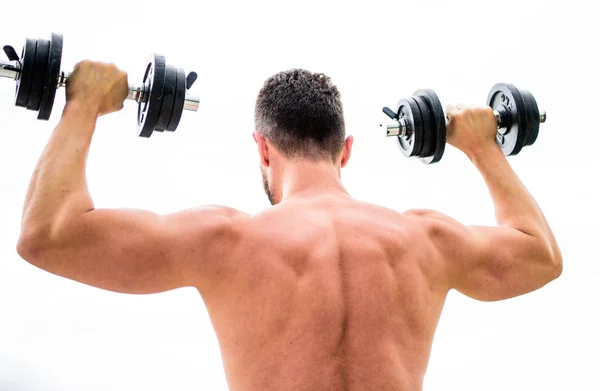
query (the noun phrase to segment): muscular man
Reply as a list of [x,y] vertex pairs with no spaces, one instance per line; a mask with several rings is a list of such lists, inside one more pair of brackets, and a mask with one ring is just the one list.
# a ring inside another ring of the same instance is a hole
[[204,299],[220,344],[227,380],[231,390],[378,390],[421,390],[436,326],[449,289],[455,289],[475,299],[489,301],[506,299],[536,290],[561,275],[562,255],[544,215],[495,143],[496,122],[490,108],[449,109],[449,143],[463,151],[482,174],[495,205],[498,227],[466,226],[438,212],[427,210],[396,211],[352,199],[340,181],[340,171],[350,159],[353,138],[346,137],[339,91],[325,75],[296,70],[279,73],[266,81],[256,100],[254,133],[266,192],[273,207],[252,216],[224,206],[207,206],[167,215],[138,210],[96,209],[86,184],[86,158],[98,116],[120,110],[127,93],[127,76],[113,65],[85,62],[77,64],[67,87],[67,103],[61,119],[39,161],[26,196],[18,254],[27,261],[51,273],[111,291],[138,294],[156,293],[181,287],[195,287]]

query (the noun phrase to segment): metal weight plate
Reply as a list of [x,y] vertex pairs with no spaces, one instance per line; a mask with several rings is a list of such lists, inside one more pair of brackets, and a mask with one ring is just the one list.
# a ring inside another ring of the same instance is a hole
[[175,99],[175,94],[177,78],[177,72],[175,68],[167,65],[165,75],[165,81],[163,89],[163,94],[160,113],[154,130],[162,132],[166,129],[169,123],[173,109],[173,103]]
[[413,96],[418,106],[421,116],[423,125],[423,140],[421,152],[418,154],[418,158],[422,160],[427,158],[431,156],[435,148],[435,135],[433,127],[435,120],[432,112],[426,101],[422,96],[415,94]]
[[528,122],[528,137],[525,143],[526,146],[530,146],[534,144],[537,139],[539,133],[540,125],[540,115],[538,106],[536,101],[532,94],[529,91],[523,90],[521,92],[527,107],[527,112],[529,113]]
[[63,38],[61,34],[52,33],[50,43],[49,54],[47,64],[47,70],[45,79],[44,88],[39,109],[38,120],[49,120],[52,110],[58,85],[58,79],[61,65],[63,42]]
[[176,68],[177,76],[177,80],[176,84],[175,97],[171,117],[169,123],[166,130],[172,132],[176,130],[181,118],[185,102],[185,98],[187,89],[186,82],[186,76],[184,70],[180,68]]
[[39,38],[36,43],[37,47],[33,70],[32,79],[27,105],[27,109],[35,111],[39,110],[40,104],[44,90],[44,86],[46,75],[50,42]]
[[510,119],[510,123],[505,134],[497,133],[497,143],[500,147],[506,156],[518,154],[525,144],[527,137],[527,118],[525,102],[521,93],[514,85],[509,84],[499,83],[492,87],[488,96],[487,104],[495,110],[506,112]]
[[398,114],[398,118],[405,118],[409,126],[407,137],[397,136],[398,144],[401,151],[406,157],[418,156],[421,151],[423,143],[423,132],[422,119],[416,101],[412,98],[399,100],[396,112]]
[[185,97],[187,88],[186,83],[186,76],[184,70],[180,68],[176,68],[177,76],[177,80],[176,85],[175,96],[171,118],[167,127],[166,131],[174,131],[176,130],[181,118],[185,101]]
[[137,126],[139,126],[145,119],[148,109],[148,98],[152,80],[150,73],[153,66],[152,62],[148,63],[145,71],[143,80],[142,85],[142,89],[143,93],[141,99],[138,100],[138,105]]
[[428,164],[433,164],[439,162],[444,154],[446,142],[446,120],[442,105],[436,93],[430,89],[423,89],[415,92],[415,95],[418,95],[427,102],[433,116],[433,126],[435,145],[432,155],[422,159],[423,163]]
[[36,41],[28,38],[25,42],[20,60],[21,64],[21,70],[19,78],[16,81],[16,93],[15,106],[26,107],[29,96],[34,66],[37,47]]
[[525,116],[525,123],[526,129],[525,136],[524,147],[528,145],[529,139],[530,141],[532,131],[531,127],[533,119],[532,115],[534,114],[532,112],[533,110],[524,93],[524,91],[520,91],[521,95],[522,95],[525,107],[525,111],[521,114]]
[[164,56],[154,54],[147,66],[143,81],[145,87],[146,95],[145,99],[139,102],[137,124],[138,136],[147,138],[151,136],[156,125],[160,113],[166,69]]

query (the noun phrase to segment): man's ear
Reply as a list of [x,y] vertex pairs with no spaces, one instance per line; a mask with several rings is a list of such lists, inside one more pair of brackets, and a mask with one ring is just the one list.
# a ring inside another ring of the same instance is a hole
[[267,140],[264,136],[259,133],[255,131],[253,133],[253,137],[257,145],[260,158],[260,161],[263,166],[268,167],[270,162],[269,159],[269,152]]
[[341,168],[345,167],[349,160],[351,155],[352,145],[353,147],[354,137],[352,136],[348,136],[345,140],[341,158]]

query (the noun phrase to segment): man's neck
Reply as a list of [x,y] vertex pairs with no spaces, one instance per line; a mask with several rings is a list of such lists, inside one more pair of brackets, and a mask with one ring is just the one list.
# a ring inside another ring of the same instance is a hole
[[281,185],[281,202],[286,202],[291,200],[312,197],[319,195],[327,194],[349,196],[349,194],[343,185],[340,178],[339,169],[330,163],[326,162],[296,161],[296,162],[287,164],[284,170]]

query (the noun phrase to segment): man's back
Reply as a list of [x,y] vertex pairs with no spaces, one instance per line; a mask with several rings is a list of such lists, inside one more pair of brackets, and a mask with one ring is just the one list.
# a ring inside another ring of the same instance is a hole
[[233,253],[228,259],[229,266],[221,283],[203,295],[219,340],[231,390],[399,390],[417,390],[421,388],[435,330],[447,291],[434,280],[439,269],[437,255],[419,218],[339,196],[322,196],[312,199],[283,203],[237,225]]
[[482,175],[494,203],[497,226],[466,226],[433,211],[396,212],[351,200],[341,181],[341,170],[348,163],[353,143],[353,136],[346,137],[340,93],[327,76],[302,70],[283,71],[266,81],[256,101],[254,139],[258,149],[264,190],[274,207],[254,217],[226,207],[207,207],[165,215],[133,209],[96,209],[87,187],[85,163],[98,116],[120,109],[127,90],[126,75],[111,64],[80,64],[69,78],[67,106],[34,171],[27,192],[17,250],[23,259],[49,272],[96,287],[117,292],[140,294],[155,293],[195,285],[206,303],[221,346],[229,385],[234,390],[421,390],[434,333],[447,291],[453,288],[477,300],[502,300],[536,290],[562,274],[562,254],[542,211],[512,169],[496,142],[497,122],[491,108],[450,109],[447,141],[464,152]]

